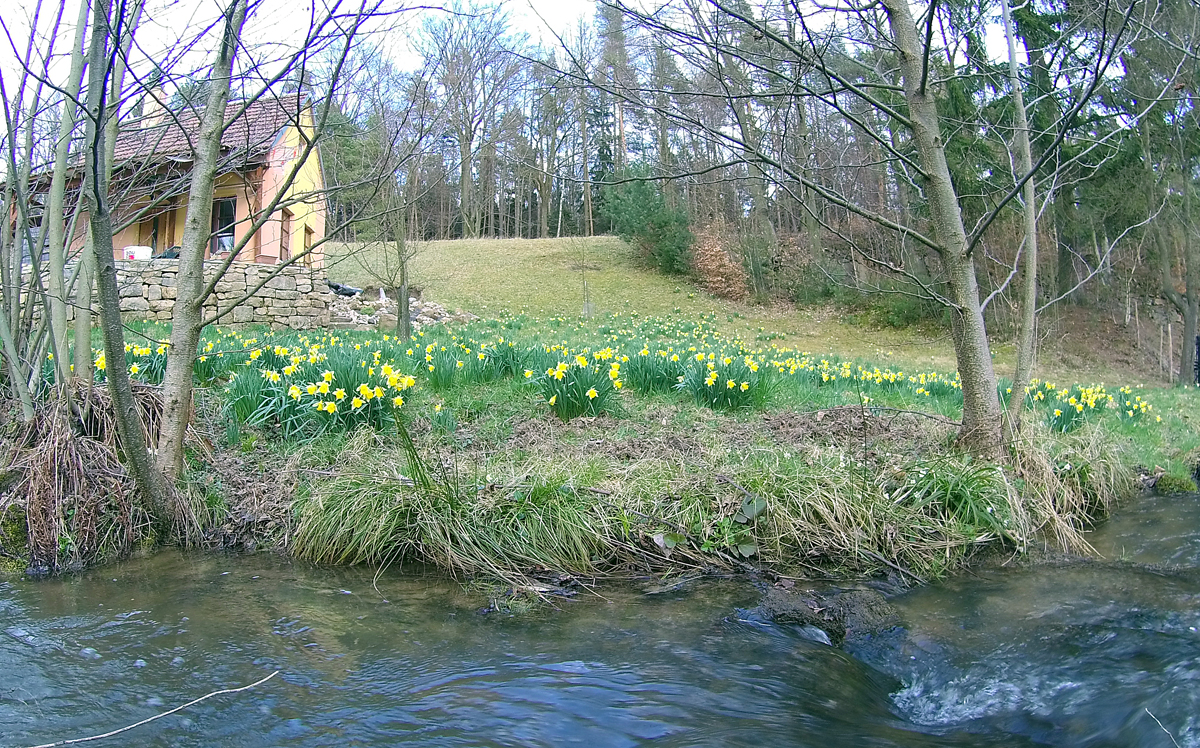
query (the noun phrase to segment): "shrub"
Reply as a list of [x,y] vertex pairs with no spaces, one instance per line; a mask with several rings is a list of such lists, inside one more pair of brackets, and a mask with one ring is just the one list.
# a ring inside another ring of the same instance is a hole
[[648,181],[636,181],[608,187],[605,208],[618,235],[639,249],[652,266],[665,274],[687,274],[690,268],[691,250],[694,238],[688,227],[687,215],[683,209],[670,207],[658,187]]

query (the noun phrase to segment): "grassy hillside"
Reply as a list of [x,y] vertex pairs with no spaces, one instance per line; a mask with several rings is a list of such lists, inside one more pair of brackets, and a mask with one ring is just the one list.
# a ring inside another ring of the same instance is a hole
[[[712,297],[684,279],[667,277],[641,267],[630,246],[613,236],[584,239],[508,240],[467,240],[424,243],[412,266],[413,283],[423,289],[426,298],[487,317],[506,313],[575,318],[584,313],[584,282],[593,316],[619,313],[694,319],[703,314],[716,316],[714,324],[723,333],[763,347],[774,344],[814,353],[897,361],[925,368],[954,369],[950,340],[943,334],[906,330],[870,330],[841,321],[830,309],[796,309],[788,306],[742,304]],[[358,286],[377,286],[380,282],[365,269],[377,262],[376,248],[362,245],[333,245],[326,251],[329,278]]]
[[[878,328],[853,322],[836,307],[797,308],[784,304],[762,305],[736,303],[712,297],[684,279],[666,277],[642,267],[629,245],[614,237],[535,240],[466,240],[423,243],[412,264],[413,283],[424,290],[426,298],[487,317],[510,313],[541,317],[577,318],[584,313],[584,282],[593,316],[619,313],[694,319],[706,314],[722,333],[765,348],[773,344],[819,355],[827,353],[916,369],[954,370],[952,343],[946,330]],[[1051,381],[1101,381],[1162,386],[1163,378],[1144,352],[1135,349],[1129,333],[1090,312],[1060,305],[1041,319],[1042,337],[1038,375]],[[380,264],[378,246],[332,245],[327,250],[329,278],[359,286],[381,285],[367,269]],[[993,340],[997,373],[1010,376],[1016,357],[1010,342]]]

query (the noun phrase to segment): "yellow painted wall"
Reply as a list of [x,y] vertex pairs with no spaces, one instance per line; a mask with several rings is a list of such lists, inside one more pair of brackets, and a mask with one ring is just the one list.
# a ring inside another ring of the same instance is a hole
[[[237,173],[220,176],[214,187],[214,199],[233,197],[237,198],[235,218],[235,242],[241,242],[250,226],[252,215],[267,207],[283,184],[305,147],[297,127],[288,127],[278,138],[271,150],[265,168],[245,174]],[[314,245],[325,237],[326,202],[319,152],[315,150],[300,167],[281,204],[293,213],[289,245],[291,257],[304,251],[307,228]],[[282,210],[278,208],[241,252],[236,259],[271,264],[280,262]],[[166,212],[160,216],[158,253],[181,242],[186,214],[186,201],[181,199],[184,204],[174,210],[173,232],[169,230]],[[121,259],[124,247],[142,244],[151,233],[151,218],[128,227],[114,235],[114,254]],[[318,246],[303,263],[316,269],[324,268],[324,251]],[[311,109],[301,113],[301,126],[310,137],[314,131]],[[82,249],[85,233],[79,233],[72,243],[72,250]]]

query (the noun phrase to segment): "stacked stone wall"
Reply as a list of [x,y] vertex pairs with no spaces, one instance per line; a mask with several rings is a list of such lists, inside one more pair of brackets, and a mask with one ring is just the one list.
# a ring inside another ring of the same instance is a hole
[[[312,270],[299,266],[279,267],[255,263],[235,262],[218,282],[205,308],[205,316],[211,316],[219,310],[224,313],[217,325],[263,324],[276,329],[307,329],[328,326],[330,318],[329,308],[333,295]],[[170,321],[176,300],[178,264],[177,260],[117,261],[117,275],[122,316],[128,320],[145,320]],[[206,263],[206,282],[210,282],[220,263]],[[265,285],[244,301],[240,301],[246,293],[265,281]],[[270,277],[277,270],[279,275]]]

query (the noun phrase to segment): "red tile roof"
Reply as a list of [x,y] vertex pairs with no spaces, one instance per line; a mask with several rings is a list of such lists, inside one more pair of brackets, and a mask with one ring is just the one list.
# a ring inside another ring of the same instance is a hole
[[[282,129],[297,122],[305,101],[298,95],[293,94],[282,97],[265,97],[248,104],[242,101],[230,101],[226,108],[226,119],[232,118],[221,138],[222,157],[232,156],[244,163],[254,163],[265,158]],[[117,139],[114,161],[118,165],[126,161],[191,161],[194,157],[195,141],[199,134],[203,108],[186,108],[179,112],[161,112],[156,123],[138,127],[134,125],[122,129]]]

